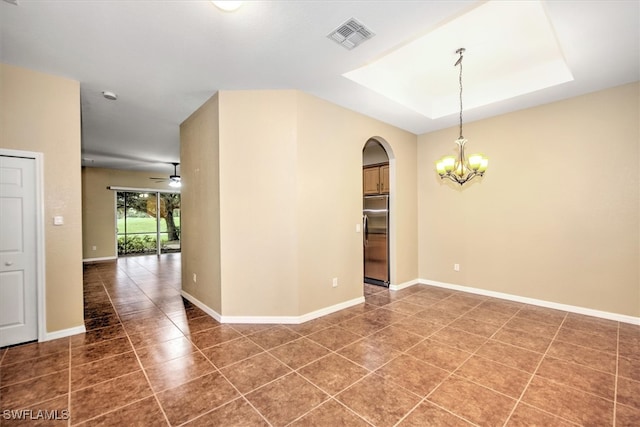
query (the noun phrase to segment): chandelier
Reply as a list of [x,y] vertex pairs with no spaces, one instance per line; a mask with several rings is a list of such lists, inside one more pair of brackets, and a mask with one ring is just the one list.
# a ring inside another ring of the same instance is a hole
[[459,97],[460,103],[459,126],[459,137],[455,142],[458,146],[458,156],[445,156],[436,162],[436,169],[441,179],[447,178],[461,186],[467,182],[478,176],[482,177],[487,169],[488,163],[488,159],[481,154],[473,154],[467,159],[464,152],[465,145],[467,141],[463,136],[462,129],[462,115],[463,111],[462,96],[462,61],[465,48],[461,48],[455,51],[460,55],[454,66],[459,66],[459,79],[460,93]]

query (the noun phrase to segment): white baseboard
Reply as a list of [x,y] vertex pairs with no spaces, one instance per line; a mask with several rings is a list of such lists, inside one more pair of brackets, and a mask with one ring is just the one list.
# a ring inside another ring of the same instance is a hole
[[[419,284],[427,285],[481,295],[543,307],[617,321],[636,325],[640,325],[640,317],[631,316],[565,304],[531,298],[483,289],[447,283],[426,279],[416,279],[396,285],[390,285],[389,289],[395,291]],[[243,323],[266,324],[298,324],[365,302],[364,296],[357,298],[299,316],[223,316],[213,310],[200,301],[183,290],[181,295],[221,323]]]
[[364,297],[360,297],[318,310],[299,316],[227,316],[221,315],[182,289],[181,293],[183,297],[211,316],[220,323],[231,323],[244,324],[248,323],[253,324],[299,324],[356,305],[360,304],[365,302]]
[[117,260],[117,256],[112,256],[108,257],[100,257],[83,259],[82,262],[85,263],[90,263],[97,262],[108,261]]
[[331,306],[327,307],[299,316],[299,321],[296,323],[302,323],[336,312],[365,302],[364,296],[362,296],[357,298],[339,303]]
[[481,295],[517,302],[559,310],[617,321],[636,325],[640,325],[640,317],[636,317],[577,306],[536,299],[510,294],[459,285],[441,282],[425,279],[417,279],[417,283],[428,285]]
[[297,324],[301,323],[298,316],[222,316],[221,323],[246,324]]
[[390,290],[394,290],[395,291],[399,290],[418,284],[420,284],[420,279],[416,279],[409,281],[396,285],[391,284],[389,287]]
[[84,333],[87,331],[84,325],[52,332],[45,332],[44,336],[39,339],[39,342],[49,341],[74,335]]
[[221,322],[221,315],[207,305],[185,291],[181,289],[181,295],[186,299],[192,303],[219,322]]

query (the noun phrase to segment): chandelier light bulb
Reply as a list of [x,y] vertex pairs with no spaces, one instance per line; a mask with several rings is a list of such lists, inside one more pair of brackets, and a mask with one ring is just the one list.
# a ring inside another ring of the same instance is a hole
[[481,162],[481,163],[480,167],[478,171],[479,173],[483,173],[486,171],[488,164],[488,158],[483,158]]
[[455,160],[456,160],[454,156],[446,156],[442,158],[442,162],[444,169],[445,172],[449,173],[453,171],[455,167]]
[[471,169],[477,172],[479,169],[483,159],[483,156],[480,154],[471,154],[473,155],[469,156],[469,161],[468,161],[470,169]]

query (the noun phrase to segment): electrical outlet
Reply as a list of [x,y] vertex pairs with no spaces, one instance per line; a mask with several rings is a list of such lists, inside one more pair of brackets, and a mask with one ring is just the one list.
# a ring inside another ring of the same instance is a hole
[[197,277],[196,273],[193,273],[193,282],[196,283],[197,283]]
[[339,286],[338,285],[338,278],[336,277],[337,278],[333,278],[332,282],[332,286],[335,287]]
[[454,271],[460,271],[460,265],[458,264],[454,264],[454,268],[453,266]]
[[92,246],[92,251],[96,251],[97,250],[97,246],[93,245],[95,246]]

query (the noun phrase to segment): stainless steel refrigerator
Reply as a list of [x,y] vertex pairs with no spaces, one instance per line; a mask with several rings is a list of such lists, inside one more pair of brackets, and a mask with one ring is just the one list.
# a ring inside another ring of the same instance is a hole
[[365,196],[363,202],[363,227],[364,231],[363,235],[364,253],[364,279],[365,283],[379,285],[389,287],[389,195],[376,195],[374,196]]

